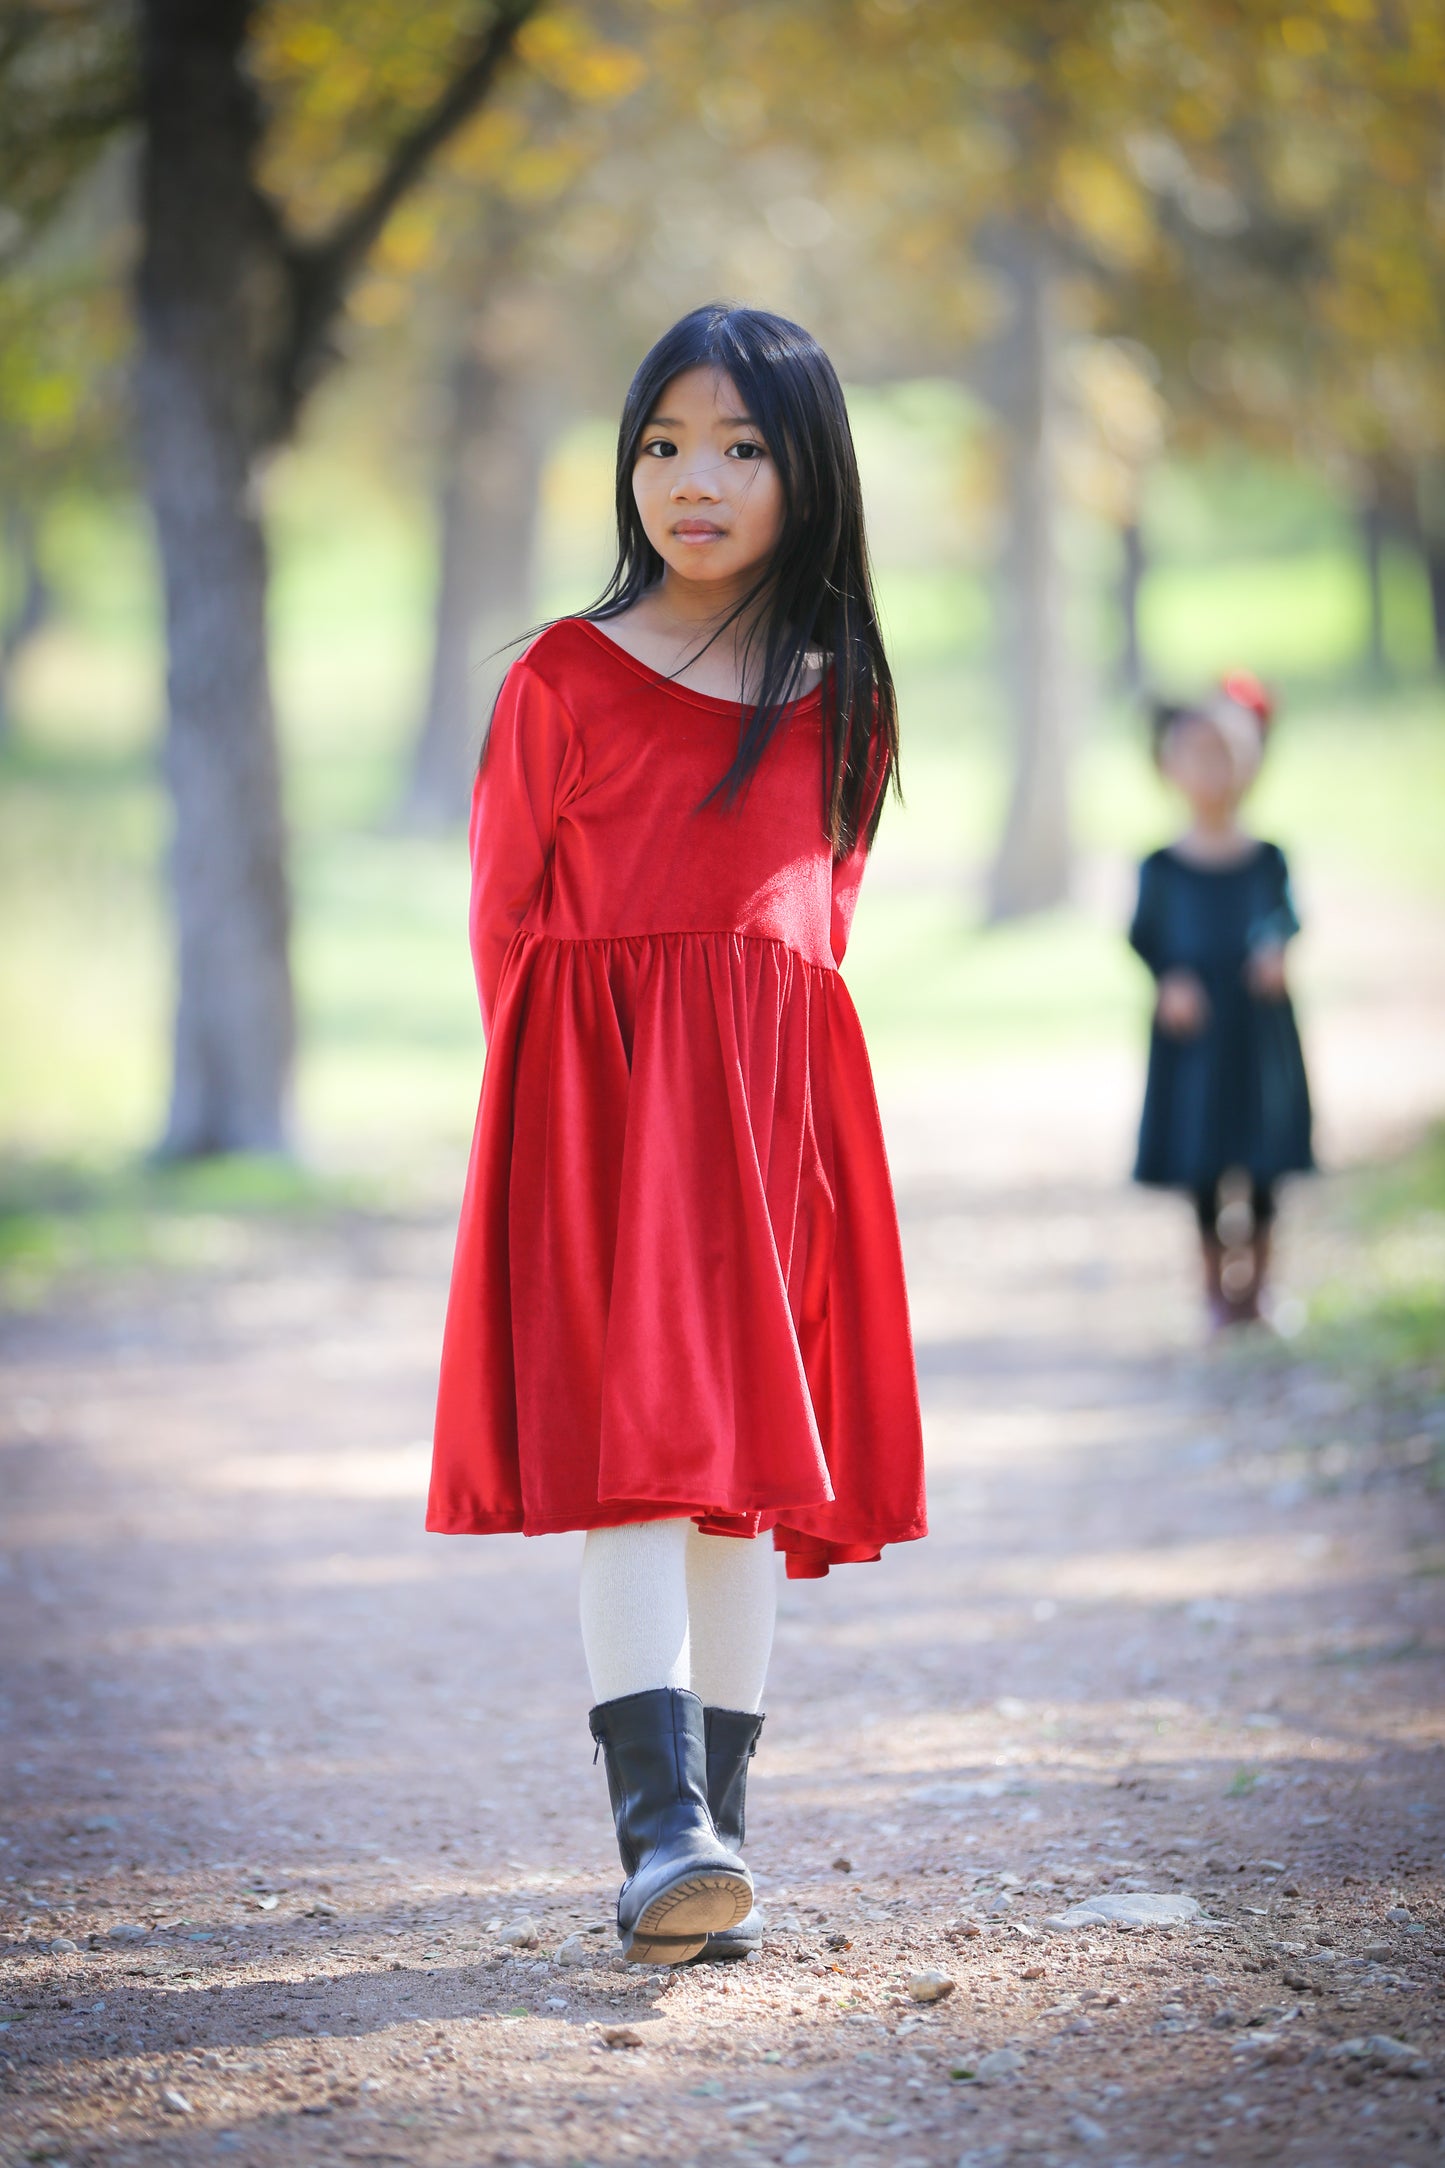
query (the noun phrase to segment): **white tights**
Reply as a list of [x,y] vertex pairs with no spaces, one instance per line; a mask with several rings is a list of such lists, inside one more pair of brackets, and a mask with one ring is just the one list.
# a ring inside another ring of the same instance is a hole
[[771,1541],[702,1534],[689,1519],[670,1519],[587,1531],[579,1589],[582,1637],[595,1703],[657,1688],[690,1688],[708,1705],[755,1713],[760,1706],[774,1631],[776,1592],[774,1554]]

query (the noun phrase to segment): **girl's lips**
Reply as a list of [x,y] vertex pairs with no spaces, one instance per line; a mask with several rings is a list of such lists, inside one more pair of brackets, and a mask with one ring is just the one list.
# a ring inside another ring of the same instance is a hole
[[676,522],[672,531],[675,537],[687,541],[705,541],[722,538],[725,531],[712,523],[695,521]]

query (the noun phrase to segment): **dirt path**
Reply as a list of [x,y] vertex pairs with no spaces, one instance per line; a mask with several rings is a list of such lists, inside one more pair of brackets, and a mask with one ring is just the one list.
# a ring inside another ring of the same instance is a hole
[[[621,2161],[933,2164],[1279,2162],[1387,2168],[1438,2160],[1444,2118],[1439,1671],[1441,1529],[1398,1439],[1321,1376],[1200,1355],[1180,1213],[1115,1182],[1135,1080],[1108,1062],[1076,1062],[1065,1079],[1077,1122],[1059,1132],[1060,1075],[1034,1067],[893,1095],[888,1109],[915,1299],[931,1456],[932,1540],[785,1595],[749,1842],[774,1928],[762,1960],[664,1977],[614,1969],[606,1923],[617,1876],[573,1618],[578,1539],[441,1542],[419,1529],[432,1373],[450,1233],[442,1219],[257,1233],[198,1279],[118,1281],[10,1329],[2,1424],[9,1545],[0,1603],[7,1658],[0,2150],[6,2160],[608,2164]],[[1354,1139],[1429,1105],[1444,1072],[1437,1036],[1403,1099],[1390,1061],[1351,1062],[1343,1033],[1337,1128]],[[1079,1900],[1146,1893],[1198,1904],[1177,1929],[1050,1925]],[[957,1983],[943,2002],[910,2001],[905,1980],[932,1967]],[[1299,1199],[1289,1240],[1306,1262],[1315,1202]],[[535,1948],[501,1937],[529,1921]]]

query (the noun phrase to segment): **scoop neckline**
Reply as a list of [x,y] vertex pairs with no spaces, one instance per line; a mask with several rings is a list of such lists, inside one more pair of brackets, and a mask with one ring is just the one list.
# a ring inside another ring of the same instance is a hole
[[1167,846],[1165,854],[1177,865],[1186,870],[1207,875],[1225,875],[1239,872],[1256,864],[1268,847],[1264,839],[1256,839],[1252,848],[1242,856],[1229,860],[1210,863],[1191,858],[1180,852],[1175,845]]
[[[590,635],[624,666],[657,689],[712,711],[725,713],[736,720],[743,704],[738,700],[708,694],[682,684],[651,666],[625,648],[608,634],[594,620],[579,617],[569,620]],[[803,709],[819,698],[822,688],[821,681],[792,704],[795,711]]]

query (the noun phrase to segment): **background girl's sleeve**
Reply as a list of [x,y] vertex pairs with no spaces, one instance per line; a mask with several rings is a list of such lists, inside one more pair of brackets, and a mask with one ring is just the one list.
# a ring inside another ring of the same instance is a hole
[[1150,857],[1141,864],[1136,907],[1128,934],[1129,943],[1156,977],[1164,970],[1167,960],[1164,955],[1159,905],[1159,888],[1156,860]]
[[489,1034],[503,961],[544,880],[554,840],[558,800],[574,734],[566,707],[522,659],[510,669],[499,694],[473,792],[470,828],[471,867],[470,939],[484,1026]]
[[1268,892],[1264,907],[1250,925],[1247,940],[1250,949],[1282,947],[1301,931],[1301,923],[1294,901],[1288,868],[1284,853],[1275,846],[1269,846]]

